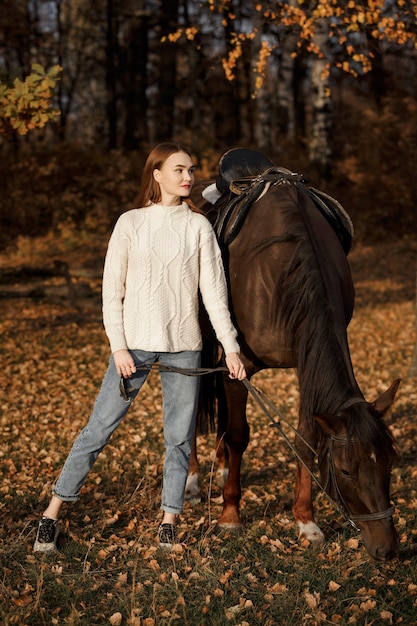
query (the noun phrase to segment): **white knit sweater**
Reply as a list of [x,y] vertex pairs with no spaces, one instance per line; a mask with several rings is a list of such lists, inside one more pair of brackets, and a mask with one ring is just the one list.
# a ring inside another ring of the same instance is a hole
[[116,224],[108,245],[103,277],[103,318],[105,330],[110,342],[112,352],[122,349],[138,349],[155,352],[175,352],[201,349],[202,342],[198,316],[199,303],[197,294],[199,289],[214,330],[226,353],[240,352],[236,339],[237,333],[230,318],[226,283],[220,250],[213,230],[208,220],[202,215],[192,212],[185,202],[178,206],[152,205],[146,208],[132,209],[121,215]]

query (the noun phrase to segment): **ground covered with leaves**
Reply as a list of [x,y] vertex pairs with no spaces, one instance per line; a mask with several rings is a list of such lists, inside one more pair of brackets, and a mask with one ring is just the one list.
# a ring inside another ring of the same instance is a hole
[[[161,394],[157,375],[153,372],[129,414],[99,458],[89,476],[78,504],[65,507],[58,553],[48,556],[31,553],[38,521],[73,440],[86,421],[107,364],[109,351],[100,316],[100,277],[106,237],[86,238],[63,233],[36,241],[21,240],[15,249],[0,257],[0,268],[49,265],[57,258],[70,264],[72,290],[61,276],[52,277],[28,298],[18,289],[1,299],[0,344],[3,383],[0,389],[1,438],[0,443],[0,623],[8,625],[102,624],[144,626],[179,624],[256,626],[334,624],[417,624],[417,528],[415,517],[417,502],[417,458],[416,379],[409,375],[415,342],[416,243],[411,240],[368,246],[357,242],[350,256],[357,293],[355,314],[349,330],[352,358],[359,383],[368,400],[374,400],[398,376],[402,381],[390,420],[398,451],[392,475],[392,496],[396,507],[395,518],[401,541],[399,559],[389,564],[374,563],[364,551],[360,536],[340,519],[324,495],[316,495],[316,514],[327,540],[319,550],[298,541],[291,513],[295,465],[293,455],[256,405],[248,404],[252,438],[242,467],[242,532],[236,536],[218,535],[213,530],[221,509],[221,490],[215,485],[213,456],[214,434],[199,439],[202,501],[187,505],[179,525],[181,545],[170,554],[158,550],[155,539],[160,513],[162,458]],[[290,423],[297,424],[298,387],[294,371],[268,371],[258,374],[253,381],[281,410]]]

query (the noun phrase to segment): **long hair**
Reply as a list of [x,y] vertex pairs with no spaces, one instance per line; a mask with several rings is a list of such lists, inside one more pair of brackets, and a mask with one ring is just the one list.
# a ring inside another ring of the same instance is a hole
[[[152,149],[147,158],[143,170],[141,183],[137,199],[135,203],[137,207],[142,208],[161,201],[161,190],[159,184],[154,178],[153,173],[155,169],[160,169],[168,158],[173,154],[180,152],[187,154],[191,159],[192,156],[189,150],[182,145],[172,142],[164,142],[157,145]],[[200,213],[202,212],[193,204],[189,198],[183,198],[193,211]]]

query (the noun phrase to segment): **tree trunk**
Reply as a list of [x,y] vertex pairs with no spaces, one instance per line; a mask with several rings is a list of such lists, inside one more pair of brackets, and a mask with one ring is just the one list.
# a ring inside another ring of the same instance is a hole
[[[64,95],[64,89],[63,80],[58,81],[57,94],[58,104],[60,112],[58,127],[58,134],[60,142],[65,140],[67,120],[67,109],[64,103],[65,98]],[[56,14],[57,36],[58,45],[57,48],[57,61],[60,66],[64,68],[63,53],[64,30],[62,22],[61,4],[58,2],[56,5]]]
[[[300,82],[301,74],[295,69],[296,62],[293,55],[296,49],[298,38],[297,30],[293,28],[280,43],[279,47],[280,51],[278,66],[277,99],[276,113],[278,137],[275,143],[279,144],[281,138],[291,139],[295,141],[301,113],[304,115],[304,103],[301,112],[296,112],[296,107],[302,103],[302,91],[300,88]],[[297,0],[289,0],[289,5],[295,5]]]
[[236,82],[239,101],[239,114],[241,133],[241,140],[244,145],[250,146],[255,143],[254,128],[254,101],[252,97],[252,90],[251,75],[253,67],[252,62],[252,44],[251,40],[245,40],[242,44],[242,58],[237,62]]
[[298,55],[294,60],[292,81],[293,107],[294,107],[293,114],[294,127],[293,132],[294,140],[298,143],[305,143],[307,129],[306,128],[306,102],[305,87],[307,70],[306,72],[306,61],[303,55]]
[[[177,44],[168,41],[160,43],[159,50],[159,69],[157,107],[155,113],[155,138],[156,142],[169,140],[173,137],[174,125],[174,109],[176,89],[177,67]],[[179,0],[161,0],[160,17],[160,28],[158,34],[162,37],[166,36],[175,31],[178,25],[178,18]]]
[[[230,148],[245,136],[245,121],[242,125],[242,104],[246,101],[249,96],[246,87],[245,73],[242,69],[244,64],[243,59],[239,59],[237,64],[234,81],[230,81],[224,74],[217,82],[216,72],[213,73],[213,85],[210,92],[214,94],[214,125],[217,141],[214,145]],[[235,29],[234,17],[228,10],[224,10],[222,20],[224,31],[224,39],[226,47],[226,53],[229,54],[234,48],[232,41],[236,28]]]
[[372,68],[369,74],[370,87],[375,99],[377,106],[381,108],[387,92],[387,87],[382,53],[379,41],[372,36],[368,27],[365,32],[366,32],[367,43],[371,53],[372,53]]
[[253,105],[253,130],[255,145],[260,149],[271,149],[271,136],[270,95],[267,88],[268,70],[268,62],[263,69],[264,73],[262,85],[258,87],[256,83],[258,56],[261,49],[262,41],[261,32],[262,34],[262,20],[260,12],[256,11],[254,18],[255,37],[252,41],[252,63],[250,81],[251,94]]
[[117,98],[116,75],[115,61],[116,55],[116,36],[114,0],[107,0],[107,16],[106,51],[106,109],[108,128],[108,146],[110,150],[117,147]]
[[[125,81],[124,88],[125,122],[125,128],[123,146],[126,150],[137,150],[143,142],[148,141],[147,112],[148,104],[146,92],[147,82],[148,47],[148,32],[150,13],[143,8],[138,9],[130,18],[128,28],[128,38],[124,77]],[[144,2],[139,3],[143,7]]]
[[[312,65],[311,85],[312,105],[311,127],[309,135],[309,160],[316,168],[320,176],[326,179],[330,178],[331,172],[331,156],[332,152],[331,145],[332,115],[332,110],[329,79],[328,74],[324,74],[326,63],[326,58],[322,58],[314,57]],[[321,50],[325,51],[327,40],[326,27],[324,23],[317,26],[317,31],[314,38],[315,42]]]

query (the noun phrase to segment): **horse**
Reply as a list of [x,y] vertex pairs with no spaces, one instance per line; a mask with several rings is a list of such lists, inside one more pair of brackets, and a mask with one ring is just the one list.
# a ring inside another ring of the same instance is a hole
[[[366,400],[355,378],[346,331],[354,311],[354,288],[347,253],[330,222],[317,207],[308,188],[302,178],[288,175],[286,170],[270,168],[263,176],[241,178],[248,188],[262,181],[263,187],[254,204],[246,203],[245,215],[239,226],[224,221],[221,215],[241,212],[239,208],[218,210],[201,195],[213,186],[213,181],[202,181],[195,184],[191,198],[195,205],[212,220],[222,221],[222,252],[229,292],[230,307],[248,379],[265,368],[296,368],[299,386],[299,415],[294,446],[297,456],[296,486],[292,509],[298,528],[298,536],[314,544],[324,542],[324,536],[315,519],[312,495],[314,459],[316,455],[322,484],[325,491],[355,528],[360,530],[365,548],[371,557],[380,561],[392,560],[398,553],[398,536],[393,521],[394,510],[390,500],[390,475],[395,452],[393,437],[384,419],[394,400],[400,381],[396,380],[372,403]],[[240,475],[242,457],[249,443],[250,431],[246,415],[248,389],[241,381],[231,380],[226,372],[219,375],[210,392],[212,401],[216,392],[218,428],[217,435],[217,457],[227,468],[223,492],[223,511],[216,525],[220,529],[238,530],[241,526],[240,511],[241,488]],[[194,446],[187,489],[195,495],[195,478],[199,471],[197,452]],[[217,352],[217,345],[212,331],[203,318],[202,327],[206,342]],[[231,191],[226,192],[228,202],[235,196]]]

